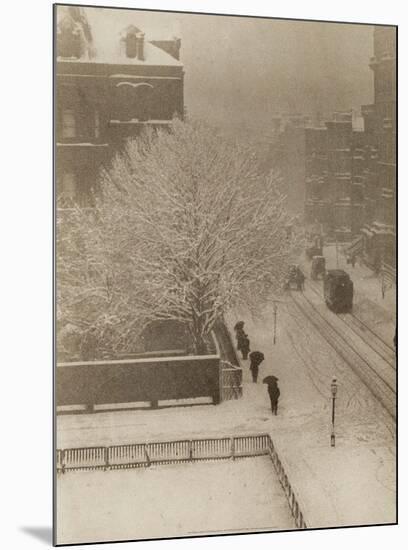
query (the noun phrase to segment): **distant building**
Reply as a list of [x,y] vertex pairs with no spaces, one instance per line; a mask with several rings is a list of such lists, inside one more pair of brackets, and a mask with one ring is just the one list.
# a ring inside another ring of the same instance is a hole
[[271,142],[269,157],[269,169],[276,169],[279,173],[282,179],[282,191],[287,197],[286,208],[294,214],[302,214],[304,210],[305,192],[304,184],[306,171],[306,154],[305,150],[306,146],[306,128],[312,124],[312,120],[310,116],[299,113],[283,113],[273,117],[270,121],[271,128],[274,137]]
[[[119,30],[107,25],[105,31],[114,33],[113,46],[111,50],[104,48],[98,49],[98,43],[103,43],[103,37],[95,36],[92,21],[92,9],[86,11],[82,8],[57,6],[56,51],[56,167],[57,193],[59,197],[69,196],[84,205],[90,202],[93,190],[97,190],[98,175],[102,167],[108,164],[114,153],[122,147],[126,138],[137,136],[145,126],[167,126],[175,116],[183,117],[184,111],[183,85],[184,81],[183,66],[179,59],[180,39],[148,41],[141,30],[131,23]],[[133,17],[137,22],[137,11]]]
[[[374,55],[369,62],[374,74],[374,104],[370,106],[364,106],[363,113],[369,125],[372,145],[366,161],[365,174],[366,202],[364,234],[365,242],[365,252],[368,261],[377,265],[383,262],[395,267],[396,259],[396,107],[396,27],[377,26],[374,30]],[[376,177],[372,174],[376,170]]]
[[362,233],[364,237],[364,250],[367,257],[373,259],[375,255],[375,249],[373,235],[371,228],[376,218],[380,198],[378,182],[378,154],[376,132],[375,108],[374,105],[362,105],[362,114],[364,118],[365,138],[363,176],[364,190],[364,207],[363,220],[364,224],[362,229]]
[[329,229],[335,236],[338,240],[345,241],[351,240],[351,179],[352,137],[353,133],[352,126],[351,113],[335,113],[332,121],[326,122],[327,134],[328,176],[327,184],[331,201],[331,221]]
[[304,198],[305,193],[303,183],[305,179],[305,126],[308,121],[303,115],[293,115],[280,118],[280,129],[271,148],[271,167],[276,168],[282,179],[282,190],[287,198],[286,206],[292,213],[299,214],[303,212]]
[[311,127],[305,129],[306,150],[305,195],[305,220],[307,225],[317,223],[328,236],[339,241],[351,241],[359,232],[363,222],[363,170],[364,134],[359,123],[358,130],[353,127],[355,120],[360,120],[353,117],[351,112],[335,112],[331,120],[326,122],[324,127]]
[[305,128],[305,218],[306,224],[319,224],[324,231],[326,232],[331,224],[331,218],[330,209],[331,201],[327,184],[328,176],[327,130],[323,127],[312,128]]

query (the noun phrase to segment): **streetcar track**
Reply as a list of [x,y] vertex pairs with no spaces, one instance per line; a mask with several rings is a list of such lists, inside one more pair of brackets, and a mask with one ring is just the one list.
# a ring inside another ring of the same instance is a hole
[[346,339],[344,335],[339,332],[322,314],[318,309],[314,303],[312,302],[302,293],[303,297],[312,308],[324,321],[337,336],[342,339],[349,348],[365,363],[366,363],[373,372],[395,393],[395,390],[384,377],[380,374],[378,372],[364,356]]
[[[373,394],[383,405],[394,420],[396,416],[395,407],[395,400],[396,392],[393,386],[357,351],[348,342],[331,324],[305,295],[301,294],[304,300],[313,311],[318,313],[319,317],[323,320],[326,326],[326,330],[323,330],[322,323],[315,320],[316,316],[307,311],[305,307],[301,304],[299,298],[294,299],[295,294],[291,293],[292,300],[331,346],[363,381],[369,388]],[[363,369],[358,369],[355,364],[351,361],[350,352],[355,355],[363,366]],[[339,345],[339,338],[342,342]],[[368,377],[369,383],[367,381]]]
[[[307,368],[309,377],[316,390],[325,398],[325,394],[317,386],[313,378],[313,374],[323,383],[321,380],[323,370],[314,367],[314,358],[310,352],[307,352],[308,361],[305,360],[304,356],[300,353],[296,347],[295,342],[289,331],[286,331],[289,339],[296,354],[301,361]],[[353,391],[351,387],[347,384],[347,408],[356,406],[356,403],[360,407],[365,405],[358,398],[361,388],[358,387]],[[290,312],[289,314],[297,328],[303,331],[304,327],[301,322],[299,317]],[[326,345],[330,348],[333,347],[323,338]],[[345,364],[344,359],[340,358],[344,365]],[[346,364],[348,370],[350,365]],[[313,330],[317,330],[315,326]],[[319,336],[321,337],[320,331]]]
[[[365,407],[365,401],[361,402],[362,401],[358,397],[361,391],[361,387],[357,387],[354,391],[348,386],[347,407]],[[292,320],[294,320],[295,324],[299,329],[304,330],[304,326],[300,323],[300,318],[290,312],[289,314]],[[289,332],[287,331],[290,340],[295,351],[300,358],[303,363],[306,367],[311,368],[305,361],[303,357],[298,352],[294,344],[294,340],[290,336]],[[333,349],[332,344],[327,341],[319,330],[317,333],[324,341],[327,346]],[[348,369],[350,369],[350,365],[336,351],[339,356],[343,364]],[[372,391],[363,381],[363,385],[367,391],[369,391],[372,395]],[[319,369],[314,369],[316,375],[319,376],[320,372]],[[313,360],[312,356],[307,352],[308,357]],[[392,431],[387,424],[387,429]],[[317,330],[315,325],[313,330]],[[295,308],[299,311],[299,307]],[[361,382],[361,378],[357,375],[360,380]],[[380,405],[384,406],[381,402]]]
[[[387,362],[395,371],[394,353],[393,349],[367,325],[356,316],[352,313],[346,314],[348,320],[352,320],[352,323],[348,322],[345,318],[337,314],[336,317],[339,319],[348,327],[375,353],[384,361]],[[307,286],[317,295],[322,299],[322,295],[312,283]],[[370,331],[374,338],[370,339],[364,332],[364,330]],[[356,332],[355,328],[358,324],[363,325],[364,329],[358,328]],[[386,348],[385,353],[379,351],[382,345]]]

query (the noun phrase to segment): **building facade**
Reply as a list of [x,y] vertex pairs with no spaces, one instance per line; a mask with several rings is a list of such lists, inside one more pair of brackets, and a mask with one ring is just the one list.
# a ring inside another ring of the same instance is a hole
[[327,130],[322,127],[311,127],[305,129],[305,220],[307,225],[317,223],[326,233],[331,223],[329,212],[330,210],[330,198],[327,185],[328,177]]
[[363,179],[364,161],[365,133],[360,129],[353,128],[353,118],[351,112],[336,112],[330,121],[319,127],[310,127],[305,129],[305,158],[306,165],[305,182],[305,218],[306,224],[318,224],[328,237],[343,242],[349,242],[360,232],[363,222],[364,200]]
[[[373,71],[374,79],[374,105],[365,107],[365,118],[370,129],[372,141],[372,155],[366,161],[366,172],[365,179],[366,197],[365,224],[363,230],[365,242],[365,251],[367,259],[370,263],[378,265],[384,262],[394,268],[396,263],[396,202],[397,192],[396,169],[396,27],[377,26],[374,30],[374,55],[370,60],[370,67]],[[376,173],[375,179],[373,175],[374,169]]]
[[142,31],[132,24],[114,32],[116,40],[112,49],[99,49],[90,17],[82,8],[58,6],[56,46],[56,96],[55,100],[57,197],[62,200],[68,198],[84,205],[91,204],[93,195],[98,192],[98,180],[101,169],[108,166],[115,152],[122,149],[127,138],[137,136],[145,126],[167,127],[175,116],[182,118],[184,113],[184,72],[180,58],[180,39],[148,41]]

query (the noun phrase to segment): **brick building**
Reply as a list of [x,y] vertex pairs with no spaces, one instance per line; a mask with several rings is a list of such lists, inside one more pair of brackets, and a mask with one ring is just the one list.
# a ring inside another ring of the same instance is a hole
[[316,221],[326,232],[330,224],[330,198],[327,185],[328,173],[327,134],[326,128],[322,127],[311,128],[305,128],[305,218],[306,224],[314,224]]
[[365,225],[363,229],[366,255],[368,262],[379,265],[382,261],[395,267],[396,259],[396,100],[396,27],[376,26],[374,30],[374,55],[370,60],[370,67],[373,71],[374,77],[374,104],[363,108],[366,124],[370,133],[370,149],[367,153],[365,172],[366,203],[365,214]]
[[361,129],[354,127],[352,112],[338,112],[333,114],[333,118],[320,127],[310,127],[305,129],[305,218],[306,224],[313,224],[317,222],[328,236],[344,242],[351,241],[360,231],[363,222],[364,200],[363,180],[365,135]]
[[[123,147],[126,138],[137,136],[145,126],[168,126],[174,116],[182,117],[184,112],[183,85],[184,75],[183,66],[179,59],[180,40],[176,38],[149,41],[138,27],[129,23],[119,30],[110,25],[104,28],[104,32],[112,32],[111,48],[103,47],[106,41],[94,31],[92,17],[96,10],[71,7],[57,6],[56,52],[56,97],[55,108],[56,130],[56,176],[58,197],[71,197],[82,204],[90,204],[93,190],[97,190],[98,175],[102,167],[107,166],[115,151]],[[138,15],[136,11],[133,16],[136,24]]]

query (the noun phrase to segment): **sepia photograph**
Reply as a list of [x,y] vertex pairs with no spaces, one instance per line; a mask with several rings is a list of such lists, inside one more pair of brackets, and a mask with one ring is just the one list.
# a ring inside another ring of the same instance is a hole
[[387,525],[397,525],[397,26],[371,22],[359,23],[237,15],[56,4],[53,8],[53,74],[55,301],[54,314],[54,545],[63,545]]

